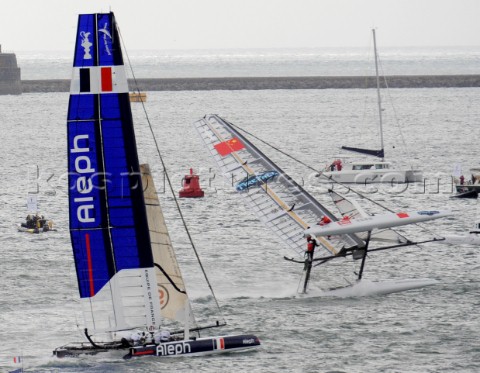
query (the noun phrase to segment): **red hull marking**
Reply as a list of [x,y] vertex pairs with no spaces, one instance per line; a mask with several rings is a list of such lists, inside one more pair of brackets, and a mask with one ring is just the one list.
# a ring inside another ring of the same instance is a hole
[[406,218],[410,216],[406,213],[404,212],[400,212],[396,214],[398,215],[397,216],[400,218]]
[[87,257],[88,271],[89,277],[90,291],[90,295],[92,298],[95,294],[94,282],[93,273],[93,269],[91,253],[90,236],[89,234],[85,234],[86,247]]
[[224,350],[225,349],[225,345],[224,340],[223,338],[220,338],[220,349]]
[[146,355],[152,355],[156,352],[152,351],[148,350],[149,351],[145,351],[133,352],[133,356]]
[[105,92],[110,92],[113,90],[112,73],[112,68],[110,67],[103,67],[105,68],[101,68],[101,90]]

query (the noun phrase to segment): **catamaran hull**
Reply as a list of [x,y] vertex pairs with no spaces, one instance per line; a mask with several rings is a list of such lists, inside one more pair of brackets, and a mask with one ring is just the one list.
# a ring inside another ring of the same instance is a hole
[[446,244],[464,244],[471,245],[480,246],[480,235],[476,234],[469,234],[467,235],[455,235],[445,236],[445,240],[439,242]]
[[227,336],[206,338],[202,338],[194,340],[182,341],[175,341],[164,343],[157,345],[151,345],[131,347],[129,354],[125,356],[126,359],[134,357],[149,356],[167,357],[182,356],[184,355],[193,356],[215,354],[229,352],[238,352],[253,349],[260,347],[260,341],[255,335],[238,335],[236,336]]
[[341,170],[343,171],[324,172],[323,175],[337,182],[342,183],[368,184],[373,183],[394,183],[392,184],[401,183],[399,184],[423,181],[423,172],[414,170],[400,171],[367,170]]
[[438,281],[431,279],[406,279],[402,280],[373,281],[365,280],[361,280],[352,285],[340,288],[332,289],[323,291],[319,294],[315,294],[315,296],[338,297],[344,298],[351,297],[357,297],[382,295],[416,289],[436,284]]

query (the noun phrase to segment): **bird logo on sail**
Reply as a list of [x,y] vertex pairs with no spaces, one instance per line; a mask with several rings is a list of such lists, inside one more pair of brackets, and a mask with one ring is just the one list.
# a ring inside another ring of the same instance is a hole
[[81,31],[80,34],[82,41],[81,45],[84,49],[84,56],[83,58],[87,60],[90,59],[92,59],[92,55],[90,54],[90,50],[93,44],[93,43],[89,41],[90,32],[87,32]]
[[[103,38],[104,42],[105,50],[108,55],[111,55],[110,45],[112,38],[112,37],[109,30],[108,29],[108,23],[105,23],[103,29],[100,29],[97,31],[103,33]],[[109,40],[107,38],[108,36]]]

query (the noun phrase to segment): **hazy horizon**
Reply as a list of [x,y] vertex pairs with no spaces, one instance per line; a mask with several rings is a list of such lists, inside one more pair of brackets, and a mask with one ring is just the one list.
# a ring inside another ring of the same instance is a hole
[[276,0],[178,0],[174,2],[163,0],[143,0],[135,2],[128,0],[98,0],[93,4],[71,0],[19,0],[2,4],[0,14],[0,43],[5,51],[70,51],[75,38],[78,14],[114,11],[128,50],[187,50],[344,48],[367,47],[372,43],[371,28],[377,28],[377,44],[383,48],[467,47],[480,45],[480,23],[477,18],[480,13],[480,0],[361,0],[284,0],[280,2]]

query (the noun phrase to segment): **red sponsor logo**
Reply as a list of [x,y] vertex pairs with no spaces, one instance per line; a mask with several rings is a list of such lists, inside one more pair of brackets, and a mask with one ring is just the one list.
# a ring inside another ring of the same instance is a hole
[[396,214],[399,218],[408,218],[409,216],[408,214],[404,212],[401,212]]

